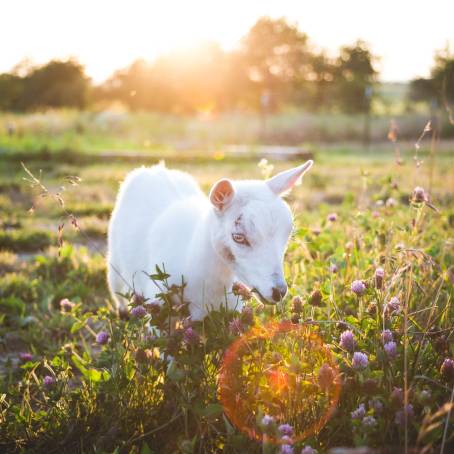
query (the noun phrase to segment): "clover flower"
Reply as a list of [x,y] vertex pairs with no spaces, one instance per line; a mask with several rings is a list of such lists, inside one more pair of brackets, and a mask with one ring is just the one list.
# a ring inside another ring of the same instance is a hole
[[200,341],[200,337],[198,333],[191,327],[189,327],[185,329],[183,336],[183,341],[188,345],[197,345]]
[[278,428],[278,429],[282,436],[283,435],[292,436],[293,434],[293,428],[291,425],[287,424],[281,424]]
[[253,309],[249,306],[245,306],[242,311],[241,314],[241,321],[247,325],[252,325],[254,320],[254,318]]
[[33,355],[31,353],[27,352],[20,352],[19,354],[19,358],[22,362],[26,363],[26,362],[34,360],[33,359]]
[[147,312],[144,306],[140,305],[135,307],[131,309],[131,315],[135,318],[143,318],[145,315],[146,317]]
[[361,280],[354,280],[351,284],[351,289],[356,295],[361,296],[366,291],[366,287],[363,281]]
[[365,353],[359,352],[355,352],[353,356],[352,363],[352,365],[354,369],[363,369],[367,367],[368,363],[368,357]]
[[229,324],[229,329],[231,333],[235,335],[239,335],[243,332],[244,328],[242,323],[240,319],[238,318],[234,318]]
[[352,331],[351,330],[347,330],[343,332],[342,332],[340,336],[340,346],[344,349],[351,352],[353,351],[356,345],[356,342]]
[[56,383],[56,381],[54,377],[49,375],[46,375],[43,380],[43,385],[47,388],[52,388]]
[[292,300],[292,312],[300,314],[303,310],[303,302],[300,296],[295,296]]
[[403,389],[398,387],[394,387],[392,393],[391,391],[390,397],[391,403],[395,406],[399,407],[398,406],[402,405],[402,404],[404,400],[404,396]]
[[330,222],[334,222],[336,221],[338,217],[336,213],[330,213],[329,215],[328,213],[327,220]]
[[357,409],[352,412],[351,413],[351,418],[354,420],[362,420],[366,414],[366,411],[365,406],[362,402]]
[[323,390],[329,389],[332,386],[335,376],[334,372],[332,368],[329,364],[325,363],[320,367],[318,375],[318,382],[320,386]]
[[377,289],[381,289],[383,285],[383,281],[385,273],[384,274],[384,269],[380,267],[377,267],[374,274],[375,280],[375,285]]
[[331,263],[330,266],[330,272],[333,273],[333,274],[338,272],[338,267],[335,263]]
[[391,197],[387,199],[385,204],[386,206],[387,207],[392,208],[396,206],[397,206],[397,200]]
[[274,419],[273,417],[269,415],[264,415],[261,421],[261,424],[266,427],[267,427],[273,424],[275,420]]
[[59,306],[60,304],[60,309],[64,312],[71,312],[72,308],[76,305],[68,299],[67,298],[63,298],[65,299],[60,300]]
[[321,307],[322,305],[322,292],[321,294],[320,290],[314,290],[311,294],[308,301],[311,306],[317,307]]
[[381,414],[383,410],[383,404],[380,400],[376,399],[369,401],[369,407],[373,409],[374,413],[377,415]]
[[232,293],[237,296],[240,296],[243,300],[248,300],[252,298],[252,293],[245,285],[240,282],[235,282],[232,287]]
[[376,419],[372,416],[368,415],[370,416],[365,416],[362,421],[362,425],[367,428],[371,428],[376,426],[377,424],[377,423]]
[[393,336],[392,332],[388,329],[386,329],[381,333],[381,337],[383,344],[394,341],[393,340]]
[[136,293],[135,292],[132,296],[132,301],[136,306],[143,305],[145,302],[145,298],[143,295]]
[[380,216],[380,212],[376,210],[372,211],[372,217],[375,218],[379,218]]
[[401,309],[401,305],[400,301],[398,297],[395,296],[390,299],[390,301],[386,304],[385,308],[385,312],[389,314],[399,313]]
[[96,342],[101,345],[104,345],[108,343],[109,339],[109,335],[108,333],[104,331],[100,331],[96,336]]
[[397,346],[396,342],[392,341],[391,342],[387,342],[384,346],[384,349],[388,357],[391,359],[395,358],[397,355]]
[[440,371],[442,375],[447,381],[451,381],[454,380],[454,359],[449,358],[445,358],[440,369]]
[[401,426],[405,425],[405,420],[410,420],[414,415],[414,410],[412,405],[411,404],[407,404],[402,410],[398,410],[395,415],[395,424]]
[[294,452],[294,450],[292,446],[288,444],[284,444],[282,445],[281,446],[280,453],[283,454],[293,454]]
[[424,189],[423,188],[418,186],[414,188],[412,197],[415,202],[420,203],[426,201],[427,201],[427,195]]
[[317,450],[308,445],[307,445],[302,449],[301,454],[317,454]]

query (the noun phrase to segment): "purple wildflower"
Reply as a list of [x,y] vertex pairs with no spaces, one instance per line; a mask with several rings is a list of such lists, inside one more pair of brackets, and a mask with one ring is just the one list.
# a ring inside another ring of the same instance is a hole
[[262,419],[261,422],[263,426],[267,427],[273,424],[274,423],[274,419],[273,417],[269,415],[265,415]]
[[252,307],[248,306],[245,306],[242,311],[241,314],[241,321],[247,325],[252,325],[254,321],[254,316]]
[[374,274],[375,280],[375,284],[377,289],[381,289],[383,285],[383,281],[385,273],[384,274],[384,269],[380,267],[377,267]]
[[229,329],[232,334],[236,335],[240,335],[243,331],[243,325],[240,319],[238,318],[234,318],[229,324]]
[[292,436],[293,434],[293,428],[291,425],[287,424],[281,424],[278,428],[278,429],[282,436],[283,435]]
[[403,403],[404,399],[404,396],[403,389],[398,387],[394,387],[393,391],[391,393],[390,397],[391,403],[395,406],[399,407]]
[[64,312],[70,312],[75,305],[75,304],[70,301],[69,299],[65,298],[61,300],[59,304],[60,305],[60,309]]
[[421,187],[417,186],[419,187],[415,187],[413,191],[413,200],[418,203],[420,203],[426,201],[427,201],[427,196],[425,190]]
[[383,344],[394,341],[393,340],[393,336],[392,332],[388,329],[387,329],[382,332],[381,337]]
[[440,369],[440,371],[443,377],[448,381],[454,380],[454,359],[448,358],[444,359],[444,360]]
[[292,300],[292,311],[299,314],[300,313],[303,311],[303,302],[300,296],[295,296]]
[[368,363],[368,358],[366,354],[361,352],[355,352],[353,356],[352,365],[354,369],[363,369],[367,367]]
[[383,410],[383,404],[380,400],[376,399],[369,401],[369,407],[373,409],[374,413],[377,415],[381,414]]
[[407,421],[411,419],[414,415],[414,410],[412,405],[411,404],[407,404],[403,409],[396,412],[395,417],[395,424],[401,426],[405,425],[405,421],[407,418]]
[[351,289],[356,295],[360,296],[366,291],[366,287],[363,281],[361,280],[354,280],[351,284]]
[[384,345],[384,349],[388,357],[391,359],[395,358],[397,354],[397,344],[393,341],[389,342],[388,342]]
[[317,454],[317,450],[308,445],[307,445],[302,449],[301,454]]
[[366,413],[365,406],[362,402],[357,409],[352,412],[351,413],[351,418],[354,420],[362,420],[364,417]]
[[46,388],[50,388],[54,386],[56,383],[56,381],[54,377],[49,375],[46,375],[43,380],[43,384]]
[[351,352],[353,351],[356,345],[356,342],[352,331],[351,330],[347,330],[343,332],[342,331],[340,338],[340,346],[344,349]]
[[386,304],[385,311],[390,314],[401,312],[400,311],[401,307],[399,298],[395,296],[390,299],[390,301]]
[[372,416],[368,415],[370,416],[365,416],[362,421],[362,425],[367,428],[371,428],[376,426],[377,424],[377,423],[376,419]]
[[232,287],[232,293],[237,296],[239,296],[244,300],[248,300],[252,298],[252,292],[245,285],[240,282],[235,282]]
[[283,454],[293,454],[294,452],[293,448],[292,446],[288,444],[285,444],[281,446],[280,453]]
[[281,441],[283,444],[287,444],[289,445],[293,444],[293,440],[289,436],[285,435],[281,437]]
[[108,333],[104,331],[100,331],[96,336],[96,342],[101,345],[104,345],[108,343],[109,339],[109,335]]
[[338,271],[338,267],[335,263],[331,263],[330,266],[330,272],[333,273],[337,273]]
[[380,216],[380,212],[376,210],[375,209],[372,213],[372,217],[375,218],[379,218]]
[[188,327],[184,332],[183,338],[184,342],[188,345],[197,345],[200,341],[200,337],[199,335],[192,327]]
[[320,367],[318,375],[318,380],[320,387],[324,390],[328,389],[332,386],[335,376],[334,372],[331,366],[330,366],[326,363],[325,363]]
[[337,219],[337,214],[335,213],[330,213],[329,215],[328,213],[327,220],[330,222],[335,222]]
[[26,362],[34,360],[33,359],[33,355],[31,353],[27,352],[20,352],[19,354],[19,358],[22,362],[26,363]]
[[397,204],[397,200],[391,197],[387,199],[385,205],[387,206],[385,207],[389,207],[391,208],[396,206]]
[[140,305],[138,306],[134,306],[136,307],[132,308],[131,313],[132,317],[137,318],[143,318],[147,313],[147,312],[144,306]]

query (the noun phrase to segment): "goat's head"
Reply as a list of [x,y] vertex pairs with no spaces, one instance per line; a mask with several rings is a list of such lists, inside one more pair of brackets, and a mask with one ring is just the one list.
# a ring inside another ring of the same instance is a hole
[[211,240],[214,248],[234,274],[241,282],[255,291],[262,301],[269,303],[279,302],[286,295],[287,287],[283,272],[283,260],[288,240],[293,228],[292,212],[281,196],[289,192],[306,171],[311,168],[313,161],[308,161],[302,165],[279,174],[266,181],[255,180],[235,181],[223,179],[215,183],[210,193],[210,200],[216,215],[216,221],[211,233]]

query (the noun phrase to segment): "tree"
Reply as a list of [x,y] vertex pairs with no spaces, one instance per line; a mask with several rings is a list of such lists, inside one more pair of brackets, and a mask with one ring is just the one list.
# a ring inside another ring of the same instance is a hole
[[367,46],[363,41],[359,40],[352,46],[348,46],[342,47],[336,63],[336,75],[337,99],[340,109],[347,113],[363,113],[370,112],[372,88],[378,74],[374,67],[375,58]]
[[243,67],[255,93],[255,100],[257,104],[263,92],[270,92],[277,103],[289,100],[293,94],[298,82],[304,81],[304,75],[309,69],[309,63],[310,53],[308,47],[308,39],[306,35],[298,30],[296,26],[289,24],[283,19],[260,18],[243,39],[241,45],[241,52],[243,59]]
[[13,74],[0,74],[0,110],[9,111],[13,111],[18,110],[19,101],[22,95],[24,89],[24,85],[23,80],[20,76]]
[[43,107],[71,107],[82,108],[86,107],[88,98],[88,92],[90,85],[88,77],[84,74],[84,68],[74,60],[62,61],[53,60],[45,65],[31,70],[32,71],[23,78],[23,90],[20,97],[17,102],[17,108],[20,110],[26,110]]

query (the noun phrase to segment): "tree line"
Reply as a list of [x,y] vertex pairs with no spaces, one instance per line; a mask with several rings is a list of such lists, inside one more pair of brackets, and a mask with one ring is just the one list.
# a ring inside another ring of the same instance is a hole
[[[0,75],[0,110],[25,111],[48,107],[71,107],[83,109],[97,103],[121,102],[132,110],[148,110],[171,113],[218,112],[238,109],[267,112],[291,105],[312,110],[336,110],[348,113],[362,113],[370,110],[378,75],[376,68],[377,58],[362,40],[341,48],[337,56],[329,56],[324,52],[316,51],[310,43],[307,35],[283,19],[260,18],[241,40],[237,49],[227,52],[215,43],[206,43],[191,51],[175,52],[162,56],[151,62],[139,60],[113,74],[102,84],[94,85],[86,75],[83,67],[76,60],[52,61],[42,66]],[[412,82],[410,96],[415,100],[426,100],[441,96],[441,83],[449,101],[454,97],[454,58],[446,55],[437,59],[432,79],[419,79]]]

